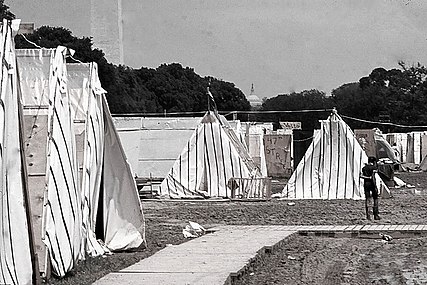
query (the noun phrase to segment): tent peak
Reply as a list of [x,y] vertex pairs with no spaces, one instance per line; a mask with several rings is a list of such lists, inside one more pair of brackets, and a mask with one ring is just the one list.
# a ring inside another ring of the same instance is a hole
[[209,111],[208,111],[202,119],[201,123],[212,123],[216,121],[218,121],[217,117]]
[[337,115],[338,113],[336,108],[334,107],[333,106],[332,113],[332,114]]

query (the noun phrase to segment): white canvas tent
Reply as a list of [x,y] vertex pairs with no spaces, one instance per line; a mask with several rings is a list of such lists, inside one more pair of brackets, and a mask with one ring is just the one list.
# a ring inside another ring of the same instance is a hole
[[59,276],[63,276],[75,266],[77,261],[80,257],[82,217],[80,187],[78,177],[78,170],[73,122],[71,115],[70,99],[67,88],[67,74],[65,60],[68,50],[64,47],[59,47],[51,54],[51,66],[49,76],[49,102],[48,125],[47,161],[46,172],[46,189],[43,213],[45,230],[43,240],[47,247],[50,255],[53,271]]
[[398,159],[396,156],[392,147],[388,142],[385,137],[380,130],[376,128],[375,130],[374,128],[374,136],[376,147],[376,157],[384,161],[393,162],[393,163],[397,161]]
[[119,136],[114,126],[106,99],[103,96],[103,111],[105,140],[104,151],[103,190],[102,198],[104,239],[105,243],[110,250],[126,250],[138,247],[145,241],[145,222],[141,203],[134,178],[121,143]]
[[[24,112],[25,153],[28,172],[28,181],[33,217],[36,248],[41,271],[45,273],[49,271],[48,264],[52,265],[53,272],[59,276],[63,276],[76,265],[77,261],[80,257],[81,237],[81,197],[77,174],[76,151],[75,147],[73,125],[67,89],[67,75],[65,65],[65,60],[68,50],[62,47],[54,50],[17,50],[17,60]],[[45,245],[50,255],[46,256]]]
[[[83,259],[86,253],[92,256],[104,253],[107,249],[102,247],[95,238],[97,213],[101,213],[101,236],[109,250],[123,250],[139,246],[144,240],[144,221],[142,210],[134,180],[113,124],[104,95],[105,91],[101,88],[95,64],[66,65],[65,60],[68,50],[62,47],[56,49],[18,50],[18,67],[23,96],[24,112],[26,157],[28,169],[28,179],[32,204],[36,241],[40,264],[51,264],[54,273],[59,276],[63,276],[74,267],[78,259]],[[50,255],[46,256],[42,242],[46,245]],[[100,204],[102,211],[97,211]],[[46,272],[46,265],[41,272]],[[67,70],[73,71],[68,75]]]
[[[87,236],[86,250],[92,257],[104,252],[96,242],[95,237],[97,214],[101,213],[102,225],[98,225],[103,229],[102,238],[109,250],[124,250],[137,247],[144,241],[144,220],[140,201],[131,169],[128,163],[116,130],[112,122],[112,118],[98,76],[96,63],[67,64],[69,72],[68,79],[71,91],[70,95],[74,113],[74,124],[83,142],[83,155],[81,163],[83,202],[83,219]],[[83,123],[84,128],[78,126]],[[100,213],[97,208],[103,209]]]
[[425,156],[427,155],[427,136],[426,132],[409,132],[411,133],[407,133],[407,146],[406,161],[407,163],[411,163],[420,164]]
[[419,169],[423,171],[427,171],[427,154],[423,159],[419,165]]
[[389,133],[385,135],[386,137],[387,142],[391,145],[395,144],[397,149],[399,153],[399,155],[396,159],[400,162],[405,163],[407,162],[407,153],[408,137],[406,133]]
[[[362,167],[367,163],[367,156],[356,139],[352,131],[335,111],[328,119],[320,121],[321,127],[319,131],[315,132],[313,140],[311,144],[286,185],[282,192],[282,197],[293,199],[364,199],[363,181],[360,177]],[[388,188],[382,183],[384,191],[383,196],[390,196]]]
[[0,74],[1,81],[0,108],[0,166],[1,172],[0,179],[1,183],[0,208],[0,284],[36,284],[39,280],[38,264],[35,255],[30,210],[28,206],[29,202],[25,176],[25,166],[22,145],[22,109],[19,96],[19,85],[17,81],[17,72],[13,38],[19,28],[19,20],[10,21],[4,20],[1,26],[1,44],[0,55],[2,59]]
[[161,185],[160,194],[167,197],[174,198],[207,197],[263,197],[262,191],[265,185],[258,169],[242,144],[224,118],[219,116],[215,113],[207,112],[199,124]]
[[72,114],[74,130],[76,137],[77,161],[79,168],[79,179],[81,187],[82,205],[82,221],[83,227],[81,253],[83,258],[86,252],[91,256],[95,256],[103,254],[105,250],[97,241],[95,232],[96,220],[102,175],[102,164],[104,152],[104,145],[103,134],[104,126],[102,116],[102,97],[104,93],[96,79],[97,70],[95,64],[67,64],[67,81],[72,110]]

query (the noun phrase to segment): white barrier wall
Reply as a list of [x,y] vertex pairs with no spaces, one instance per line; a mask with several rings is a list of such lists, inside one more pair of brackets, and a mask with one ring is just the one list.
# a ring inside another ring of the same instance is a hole
[[113,118],[115,126],[119,134],[123,147],[136,177],[141,178],[164,178],[172,167],[176,159],[179,155],[202,118],[192,117],[188,118],[182,117],[177,118],[153,117],[121,117],[117,116]]

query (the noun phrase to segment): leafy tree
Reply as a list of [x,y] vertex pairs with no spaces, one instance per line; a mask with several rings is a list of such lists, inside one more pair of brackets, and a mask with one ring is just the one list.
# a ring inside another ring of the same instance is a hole
[[[107,63],[104,57],[104,53],[99,49],[93,48],[93,44],[91,38],[85,37],[80,38],[73,36],[71,31],[62,27],[41,26],[41,27],[35,30],[34,33],[25,35],[26,38],[37,45],[46,48],[55,48],[59,45],[62,45],[74,50],[75,52],[74,58],[84,62],[88,62]],[[16,35],[15,40],[16,48],[35,48],[34,44],[31,43],[24,39],[21,35]]]
[[[401,69],[393,69],[387,70],[383,68],[377,68],[373,70],[369,76],[363,77],[356,83],[345,84],[338,88],[333,90],[332,94],[335,104],[340,112],[347,115],[372,121],[383,121],[406,125],[427,125],[427,69],[419,64],[408,67],[402,62],[400,62]],[[354,128],[370,128],[374,125],[360,122],[351,122],[350,125]],[[399,129],[394,126],[378,126],[385,132],[394,131],[408,131],[403,129]]]
[[237,89],[233,83],[221,81],[223,80],[213,79],[212,84],[212,88],[211,86],[212,93],[215,98],[218,109],[224,111],[239,111],[250,110],[250,104],[241,90]]
[[[279,95],[276,97],[265,100],[263,104],[262,110],[267,111],[267,110],[290,111],[310,110],[317,109],[315,110],[331,109],[333,106],[331,98],[327,97],[325,93],[315,89],[310,90],[305,90],[299,93],[283,94]],[[289,113],[281,113],[265,116],[263,120],[276,122],[281,121],[298,121],[302,122],[302,129],[311,130],[318,125],[318,120],[326,118],[330,113],[330,111],[308,114],[303,112]]]
[[203,78],[196,74],[192,68],[184,67],[177,63],[163,64],[156,69],[142,68],[136,71],[139,79],[144,86],[149,90],[154,93],[158,101],[158,105],[163,109],[157,111],[176,112],[197,112],[207,110],[208,102],[208,98],[206,94],[208,84],[211,86],[210,90],[215,99],[218,109],[222,111],[241,110],[249,110],[250,106],[243,93],[231,83],[216,79],[212,77],[207,77]]
[[[298,93],[284,94],[265,100],[263,104],[263,110],[293,110],[337,108],[339,114],[374,122],[392,122],[403,125],[427,125],[427,68],[419,64],[408,66],[400,62],[401,69],[393,69],[387,70],[381,67],[373,69],[368,76],[360,78],[358,82],[346,83],[333,90],[330,97],[317,90],[308,90]],[[311,129],[316,127],[317,120],[324,118],[325,114],[311,113],[309,114],[285,114],[265,116],[264,120],[276,122],[280,120],[297,120],[303,122],[303,129]],[[369,128],[378,127],[385,132],[407,131],[409,130],[390,125],[384,125],[354,120],[345,120],[353,128]]]

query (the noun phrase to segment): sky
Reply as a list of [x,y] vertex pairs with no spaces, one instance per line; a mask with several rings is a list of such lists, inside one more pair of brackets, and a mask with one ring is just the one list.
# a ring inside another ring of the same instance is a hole
[[[161,64],[176,62],[192,68],[201,76],[209,75],[233,83],[248,96],[253,82],[256,94],[261,98],[316,88],[327,93],[345,83],[354,82],[367,75],[376,67],[398,68],[398,62],[427,64],[427,1],[422,0],[236,0],[117,0],[120,10],[121,39],[123,43],[123,56],[124,64],[137,68],[142,66],[155,68]],[[17,9],[25,10],[17,2],[25,0],[8,0],[13,13]],[[71,24],[76,26],[73,31],[85,31],[74,19]],[[36,13],[32,14],[41,18],[35,23],[44,24],[40,12]],[[59,16],[65,11],[57,11]]]

